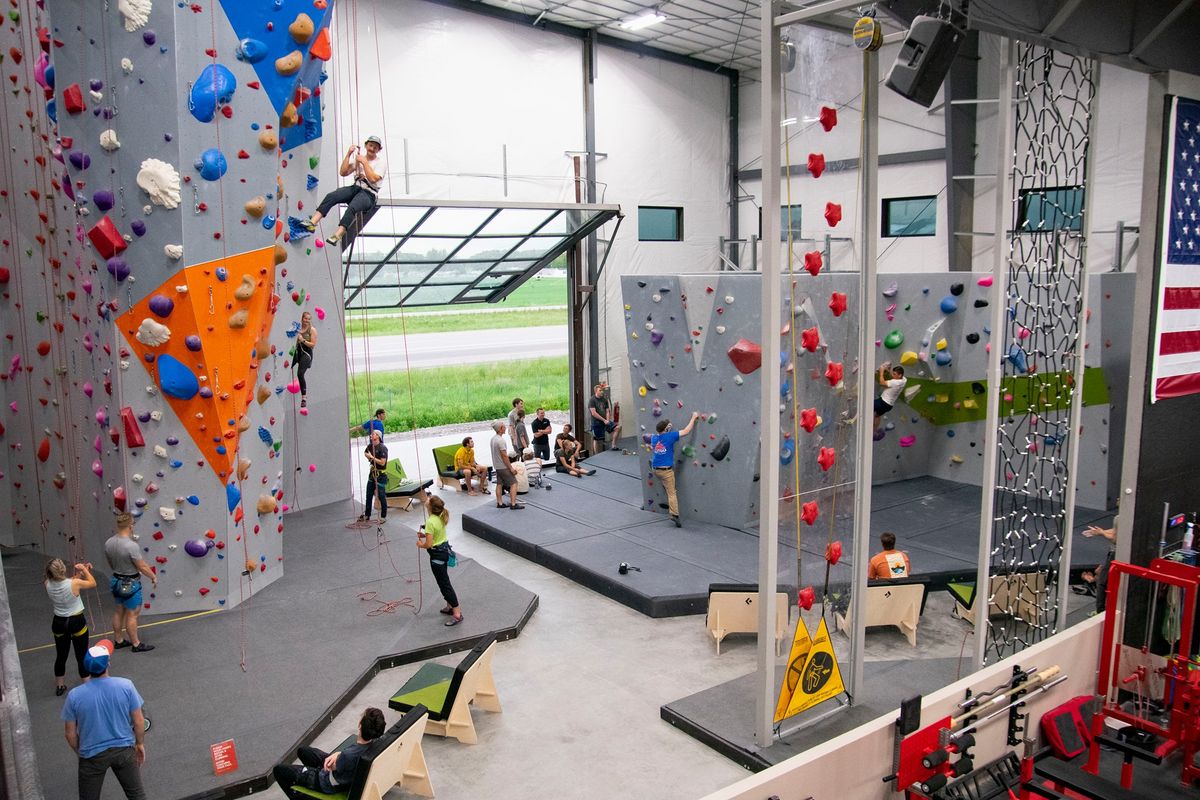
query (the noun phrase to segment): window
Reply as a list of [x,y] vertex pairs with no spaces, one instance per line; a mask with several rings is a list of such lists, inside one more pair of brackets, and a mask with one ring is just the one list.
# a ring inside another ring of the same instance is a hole
[[798,241],[801,237],[802,207],[799,205],[781,206],[781,241],[787,242],[789,238],[789,231],[793,241]]
[[901,237],[932,236],[936,234],[937,196],[921,196],[920,197],[892,198],[884,199],[882,207],[882,237]]
[[1084,193],[1082,187],[1050,187],[1039,189],[1024,189],[1019,192],[1020,200],[1018,230],[1024,231],[1047,230],[1058,230],[1081,231]]
[[639,241],[681,241],[683,237],[683,208],[677,207],[638,206],[638,235]]

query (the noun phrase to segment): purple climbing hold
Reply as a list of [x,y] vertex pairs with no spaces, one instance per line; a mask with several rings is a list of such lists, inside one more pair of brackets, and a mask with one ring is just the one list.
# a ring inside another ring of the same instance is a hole
[[211,398],[213,396],[213,392],[211,388],[207,386],[202,386],[198,391],[200,397],[207,399]]
[[142,34],[143,41],[146,46],[153,46],[157,40],[157,35],[152,29],[148,29]]
[[164,318],[169,317],[174,308],[174,302],[169,298],[161,294],[155,294],[150,299],[148,304],[150,311],[159,317]]
[[664,337],[664,333],[657,329],[653,329],[650,333],[651,342],[654,346],[658,346],[662,341]]
[[124,259],[118,256],[115,256],[107,260],[106,265],[107,270],[119,283],[128,278],[130,273],[130,268]]
[[68,159],[73,167],[82,170],[89,169],[91,162],[90,156],[86,152],[79,150],[72,150],[68,155]]
[[186,337],[185,340],[185,345],[190,352],[197,352],[201,350],[202,345],[200,337],[194,334]]
[[190,556],[197,558],[205,556],[208,552],[207,539],[192,539],[186,541],[184,548],[185,552]]
[[101,80],[96,79],[92,79],[89,84],[90,90],[100,92],[104,85]]
[[112,208],[115,204],[115,198],[113,192],[106,189],[96,191],[93,195],[92,201],[99,211],[106,212]]
[[145,221],[141,219],[133,219],[130,224],[131,231],[137,236],[140,237],[145,235],[147,228]]
[[147,423],[152,419],[150,411],[144,411],[137,415],[140,422]]
[[167,445],[171,446],[175,446],[179,443],[179,439],[174,436],[168,436],[165,441]]

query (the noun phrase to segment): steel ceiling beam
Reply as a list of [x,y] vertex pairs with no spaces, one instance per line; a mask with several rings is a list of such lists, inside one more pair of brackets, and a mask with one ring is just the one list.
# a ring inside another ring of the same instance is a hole
[[1194,4],[1195,0],[1182,0],[1169,12],[1160,21],[1130,52],[1130,57],[1136,59],[1140,58],[1141,54],[1171,26],[1186,10]]

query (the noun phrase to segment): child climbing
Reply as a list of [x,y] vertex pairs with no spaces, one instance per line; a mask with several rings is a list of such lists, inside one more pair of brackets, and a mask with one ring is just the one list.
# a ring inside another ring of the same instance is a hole
[[297,332],[297,342],[294,362],[297,368],[297,379],[299,384],[301,396],[300,406],[304,409],[307,405],[306,398],[306,385],[305,374],[311,366],[317,338],[316,331],[312,324],[312,314],[306,311],[302,315],[299,328]]
[[381,157],[382,143],[378,136],[368,136],[364,143],[365,155],[360,152],[360,148],[356,145],[349,148],[339,167],[339,175],[343,177],[355,176],[354,184],[339,188],[327,194],[312,217],[300,223],[303,228],[312,232],[333,207],[345,203],[346,209],[334,234],[326,239],[327,244],[338,245],[353,224],[356,233],[362,223],[354,225],[356,216],[365,220],[373,210],[386,172],[386,161]]
[[903,367],[899,366],[892,367],[890,363],[885,361],[879,368],[877,375],[877,379],[880,386],[884,387],[880,397],[874,401],[874,440],[878,441],[883,438],[884,432],[881,426],[885,415],[892,410],[902,394],[907,383]]

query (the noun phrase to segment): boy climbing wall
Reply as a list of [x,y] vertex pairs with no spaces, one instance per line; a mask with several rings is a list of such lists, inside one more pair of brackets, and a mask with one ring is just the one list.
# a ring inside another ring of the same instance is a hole
[[877,375],[879,385],[883,387],[880,397],[874,401],[874,440],[878,441],[883,438],[884,434],[882,427],[883,417],[892,410],[902,395],[907,382],[903,367],[899,366],[892,367],[890,363],[885,361],[879,368]]

